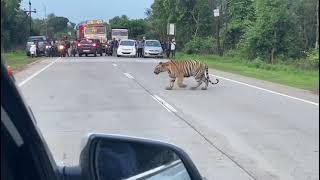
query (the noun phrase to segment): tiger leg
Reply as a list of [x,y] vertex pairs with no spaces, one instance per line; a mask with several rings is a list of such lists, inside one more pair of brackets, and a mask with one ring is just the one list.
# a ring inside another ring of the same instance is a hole
[[176,78],[172,78],[170,81],[170,83],[169,87],[166,87],[166,90],[172,90],[172,89],[174,85],[174,81],[175,83]]
[[200,89],[204,90],[207,90],[208,85],[209,81],[209,79],[204,76],[203,75],[202,80],[205,84],[205,86]]
[[184,84],[183,83],[183,78],[185,77],[181,76],[183,77],[178,77],[177,80],[178,85],[180,88],[184,88],[188,86]]
[[196,76],[195,79],[196,80],[198,84],[195,86],[190,88],[193,90],[197,89],[203,82],[202,83],[203,79],[203,76],[202,75],[200,76]]

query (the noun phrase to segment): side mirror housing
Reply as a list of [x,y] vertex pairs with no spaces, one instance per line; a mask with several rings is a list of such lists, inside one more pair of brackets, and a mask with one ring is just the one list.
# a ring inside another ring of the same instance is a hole
[[[183,150],[173,145],[157,141],[132,137],[114,135],[94,134],[90,134],[84,142],[84,146],[80,155],[80,161],[79,168],[81,175],[81,179],[101,180],[110,179],[150,179],[168,179],[201,180],[203,179],[193,162]],[[67,174],[65,179],[72,179]]]

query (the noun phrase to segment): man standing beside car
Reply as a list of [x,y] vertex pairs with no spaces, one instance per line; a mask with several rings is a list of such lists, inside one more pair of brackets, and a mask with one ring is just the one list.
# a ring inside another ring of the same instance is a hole
[[176,44],[175,39],[173,39],[171,43],[170,49],[171,49],[172,58],[176,57],[175,56]]
[[142,53],[143,49],[143,45],[142,41],[139,41],[138,44],[138,57],[142,57],[143,56]]

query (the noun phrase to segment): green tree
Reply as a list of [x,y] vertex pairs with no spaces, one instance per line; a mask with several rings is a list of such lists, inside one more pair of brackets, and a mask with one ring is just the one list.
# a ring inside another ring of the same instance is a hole
[[256,21],[254,22],[253,26],[248,29],[244,42],[243,42],[248,54],[252,59],[258,56],[268,60],[269,63],[274,63],[276,56],[281,54],[285,56],[291,56],[298,55],[301,50],[299,47],[300,40],[297,36],[297,28],[295,27],[289,12],[290,5],[289,1],[283,0],[255,0],[256,17]]
[[111,28],[124,28],[128,29],[129,33],[129,38],[138,39],[136,38],[141,38],[141,36],[144,36],[147,30],[147,23],[145,20],[141,19],[129,19],[127,16],[123,15],[120,17],[121,16],[117,16],[113,18],[109,21]]

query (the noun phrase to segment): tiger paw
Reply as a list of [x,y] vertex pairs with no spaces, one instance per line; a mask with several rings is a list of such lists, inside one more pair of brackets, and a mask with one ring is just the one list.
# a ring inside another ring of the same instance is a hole
[[183,84],[178,86],[181,88],[186,88],[188,86],[184,84]]
[[167,87],[164,89],[168,90],[172,90],[172,87]]
[[190,90],[196,90],[198,88],[196,87],[191,87]]
[[202,87],[201,90],[207,90],[207,87]]

